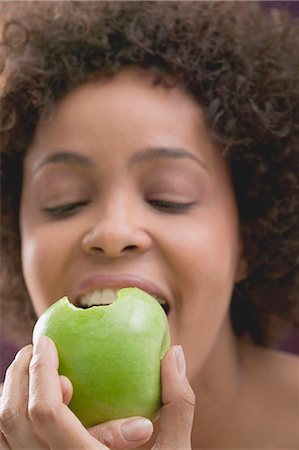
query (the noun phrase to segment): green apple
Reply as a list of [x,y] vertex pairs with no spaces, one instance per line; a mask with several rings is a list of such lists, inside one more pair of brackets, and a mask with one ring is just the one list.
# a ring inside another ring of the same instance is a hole
[[119,291],[117,299],[110,305],[93,306],[86,309],[74,306],[66,296],[50,306],[38,319],[33,332],[33,345],[41,335],[47,335],[55,342],[59,357],[59,373],[68,376],[73,385],[73,396],[69,406],[86,427],[110,420],[139,415],[152,419],[156,417],[161,404],[160,367],[162,360],[170,345],[170,341],[167,317],[161,305],[150,295],[137,288],[124,288]]

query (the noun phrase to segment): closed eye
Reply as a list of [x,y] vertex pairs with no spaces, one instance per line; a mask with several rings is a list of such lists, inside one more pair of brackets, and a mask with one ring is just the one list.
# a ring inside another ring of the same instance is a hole
[[179,202],[175,202],[164,200],[157,200],[153,199],[155,200],[148,200],[148,203],[155,208],[163,211],[166,212],[175,214],[176,213],[182,213],[188,210],[196,203],[194,202],[183,203]]
[[65,218],[70,216],[76,212],[89,203],[88,201],[80,201],[82,202],[77,202],[69,203],[53,207],[47,208],[43,208],[43,211],[52,218]]

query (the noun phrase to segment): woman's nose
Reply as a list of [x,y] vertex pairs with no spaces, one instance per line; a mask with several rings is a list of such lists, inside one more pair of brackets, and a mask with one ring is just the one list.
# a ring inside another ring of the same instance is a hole
[[82,242],[82,248],[85,253],[92,254],[102,254],[111,258],[116,258],[132,252],[139,253],[144,252],[151,247],[151,238],[148,232],[144,227],[144,220],[136,215],[131,209],[121,208],[111,208],[100,213],[83,237]]

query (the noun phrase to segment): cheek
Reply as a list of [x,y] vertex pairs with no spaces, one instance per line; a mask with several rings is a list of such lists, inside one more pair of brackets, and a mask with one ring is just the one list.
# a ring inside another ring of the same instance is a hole
[[174,231],[171,235],[176,244],[173,248],[176,253],[174,260],[177,268],[186,280],[183,287],[193,289],[199,287],[201,291],[208,289],[215,290],[216,285],[227,285],[231,286],[234,280],[237,262],[238,252],[238,226],[235,221],[224,216],[224,218],[218,217],[214,219],[210,217],[202,218],[190,226],[180,227],[180,230]]
[[65,260],[70,244],[70,235],[65,233],[61,234],[61,232],[53,234],[53,230],[49,231],[45,225],[40,227],[29,229],[22,229],[21,237],[22,247],[22,265],[25,282],[36,312],[39,315],[52,303],[58,299],[63,293],[63,274],[65,271]]
[[185,238],[180,238],[180,250],[174,259],[176,267],[175,272],[179,281],[179,290],[178,294],[179,300],[177,307],[178,319],[181,323],[191,321],[199,321],[209,326],[212,320],[213,321],[224,316],[229,306],[234,282],[237,260],[237,245],[234,237],[229,237],[229,229],[226,234],[224,225],[222,228],[210,226],[203,229],[199,228],[195,230],[191,230]]
[[172,325],[172,335],[176,341],[182,343],[192,364],[194,359],[199,366],[204,360],[212,347],[223,324],[229,318],[228,313],[234,281],[238,255],[238,226],[234,218],[229,219],[224,215],[222,219],[218,215],[217,219],[197,221],[198,226],[186,227],[183,234],[178,232],[175,238],[177,243],[174,257],[175,265],[173,270],[177,276],[176,283],[179,287],[178,298]]

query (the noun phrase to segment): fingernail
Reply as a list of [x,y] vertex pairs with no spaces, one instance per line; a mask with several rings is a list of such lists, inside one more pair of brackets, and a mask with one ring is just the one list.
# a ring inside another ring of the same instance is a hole
[[121,425],[121,433],[125,440],[130,441],[136,441],[150,437],[153,431],[153,425],[151,421],[147,419],[141,419],[135,419],[127,421]]
[[175,349],[176,364],[178,372],[181,375],[179,376],[185,377],[186,373],[186,364],[184,354],[181,345],[177,345]]

